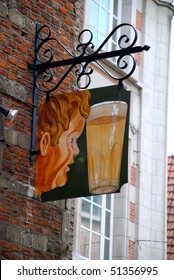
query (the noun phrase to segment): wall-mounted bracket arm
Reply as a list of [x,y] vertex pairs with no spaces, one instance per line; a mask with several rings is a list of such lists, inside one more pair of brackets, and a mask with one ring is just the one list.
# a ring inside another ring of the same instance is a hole
[[[136,66],[136,61],[133,54],[144,51],[147,51],[151,48],[147,45],[141,46],[136,46],[138,35],[136,30],[131,24],[124,23],[115,27],[99,47],[96,50],[93,43],[92,44],[93,35],[90,30],[86,29],[81,32],[78,37],[78,44],[76,47],[76,54],[73,54],[65,48],[63,44],[52,35],[49,27],[45,25],[42,26],[37,23],[36,28],[35,55],[35,60],[33,64],[29,64],[28,67],[34,71],[33,107],[32,135],[31,144],[31,162],[33,162],[33,155],[37,153],[36,148],[36,127],[37,105],[37,97],[38,91],[46,94],[46,100],[49,100],[50,93],[55,91],[61,84],[70,72],[77,66],[75,73],[77,80],[77,86],[81,89],[85,89],[90,85],[91,79],[90,75],[94,72],[90,64],[90,63],[95,62],[100,66],[102,70],[115,80],[121,85],[123,80],[124,80],[131,76],[135,70]],[[114,61],[116,68],[122,70],[122,77],[114,77],[97,61],[105,59],[114,58],[118,58]],[[117,41],[117,48],[118,49],[104,52],[103,50],[107,49],[108,41],[118,32]],[[57,44],[61,47],[68,58],[64,60],[58,60],[56,55],[57,51],[54,44]],[[55,70],[60,73],[64,72],[61,77],[57,81],[57,77],[55,74]],[[86,77],[86,84],[82,85],[81,81],[82,77]],[[130,36],[125,33],[129,32]]]

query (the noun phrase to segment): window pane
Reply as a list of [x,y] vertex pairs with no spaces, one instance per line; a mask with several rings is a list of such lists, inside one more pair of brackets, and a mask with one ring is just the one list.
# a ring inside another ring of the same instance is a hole
[[101,33],[102,33],[106,36],[108,35],[109,31],[109,15],[107,11],[103,9],[101,9],[101,16],[100,25],[100,29]]
[[93,232],[94,231],[100,233],[101,231],[101,211],[102,209],[97,206],[93,205],[93,213],[92,222],[93,220],[92,225]]
[[91,259],[94,260],[99,260],[100,258],[100,236],[96,235],[97,234],[92,234],[92,238],[91,251]]
[[91,7],[90,20],[90,24],[96,27],[97,28],[99,28],[99,6],[96,2],[95,4],[95,1],[92,1],[91,3]]
[[109,259],[109,249],[110,241],[106,239],[105,238],[104,251],[104,259],[107,260]]
[[98,34],[97,30],[92,27],[90,29],[93,35],[92,43],[93,43],[95,48],[99,47],[98,46]]
[[110,210],[111,208],[111,195],[107,194],[109,195],[106,195],[106,208]]
[[82,211],[85,212],[90,213],[90,211],[91,203],[85,200],[82,200]]
[[82,229],[81,228],[80,235],[80,255],[84,257],[89,258],[89,250],[90,236],[90,232],[86,230]]
[[91,207],[91,203],[83,199],[82,202],[82,208],[81,221],[81,225],[85,227],[90,228],[90,219]]
[[100,195],[96,195],[98,196],[94,196],[93,199],[94,202],[100,205],[102,205],[102,196]]
[[110,8],[110,0],[102,0],[101,3],[103,6],[109,10]]
[[105,227],[105,236],[110,237],[110,214],[107,210],[106,213],[106,215],[105,220],[106,218]]
[[[117,41],[118,31],[114,33],[112,37],[112,39],[115,43]],[[118,22],[116,18],[113,18],[113,28],[114,28],[118,25],[117,21]]]
[[[100,45],[101,45],[106,38],[107,37],[100,34],[99,46]],[[108,43],[107,43],[103,46],[102,50],[103,50],[107,51],[108,49]]]
[[91,196],[87,196],[87,197],[84,198],[88,200],[91,201],[92,197]]
[[118,14],[118,1],[114,0],[113,3],[113,13],[116,17]]

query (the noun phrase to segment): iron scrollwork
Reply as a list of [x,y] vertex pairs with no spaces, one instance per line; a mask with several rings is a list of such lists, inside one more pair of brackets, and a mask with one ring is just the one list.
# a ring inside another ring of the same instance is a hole
[[[81,32],[78,37],[78,43],[76,47],[75,54],[73,54],[68,50],[65,47],[55,35],[52,35],[49,27],[45,25],[42,26],[38,24],[36,26],[35,57],[34,64],[29,64],[28,67],[34,71],[33,109],[32,133],[31,146],[31,164],[34,160],[33,156],[36,152],[36,129],[37,107],[37,93],[42,92],[46,94],[46,100],[49,101],[50,93],[55,91],[61,84],[74,67],[77,67],[74,72],[77,79],[77,86],[81,89],[87,88],[91,82],[91,75],[94,71],[89,63],[94,62],[98,64],[104,72],[108,74],[112,79],[117,80],[121,90],[122,81],[131,76],[135,70],[136,66],[136,60],[132,54],[149,50],[150,47],[146,45],[142,46],[136,46],[138,36],[135,28],[126,22],[115,27],[98,48],[96,50],[93,43],[93,35],[90,30],[86,29]],[[108,72],[98,60],[108,59],[106,58],[115,58],[114,64],[118,69],[122,70],[121,77],[115,77]],[[106,48],[109,40],[112,40],[113,34],[117,39],[117,45],[116,49],[106,52],[102,51]],[[69,58],[62,60],[56,60],[56,58],[62,55],[62,53]],[[83,86],[81,81],[84,76],[87,83]],[[130,36],[126,35],[127,29],[129,29]],[[61,54],[57,52],[61,49]],[[58,43],[59,48],[56,47]],[[62,77],[60,74],[63,72]],[[125,27],[126,31],[123,31]]]
[[[132,53],[148,50],[150,47],[146,45],[143,47],[135,47],[138,37],[136,29],[131,24],[124,23],[116,26],[99,47],[95,50],[94,44],[92,43],[93,35],[91,31],[87,29],[84,30],[79,34],[78,39],[79,44],[77,45],[76,50],[77,55],[75,55],[65,48],[63,44],[55,38],[51,36],[51,32],[49,26],[37,26],[36,39],[36,53],[35,64],[30,64],[29,67],[36,71],[35,76],[35,85],[39,91],[44,92],[48,95],[57,89],[72,69],[76,66],[75,74],[77,78],[77,86],[81,89],[87,88],[90,85],[91,79],[90,75],[94,72],[92,68],[89,64],[94,61],[111,77],[115,80],[122,80],[126,79],[132,75],[136,67],[136,62]],[[121,78],[113,76],[97,61],[101,59],[110,58],[112,57],[117,57],[115,64],[118,69],[124,70]],[[56,61],[56,56],[53,49],[50,49],[53,43],[59,44],[63,50],[69,57],[68,59],[61,61]],[[109,52],[103,52],[104,47],[117,31],[120,35],[117,41],[118,48]],[[69,66],[69,67],[58,81],[55,81],[54,68],[63,66]],[[122,30],[126,27],[132,29],[132,36],[122,33]],[[82,86],[81,78],[85,76],[86,78],[86,85]],[[132,61],[131,68],[129,62],[130,58]],[[86,41],[83,38],[89,37]],[[129,60],[125,59],[129,57]]]

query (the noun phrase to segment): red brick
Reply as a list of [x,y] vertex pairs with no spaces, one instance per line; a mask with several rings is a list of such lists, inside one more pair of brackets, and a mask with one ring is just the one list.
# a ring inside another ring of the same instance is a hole
[[130,217],[129,215],[130,221],[134,223],[135,221],[135,204],[136,203],[130,202]]
[[0,247],[8,249],[9,247],[9,243],[3,240],[0,240]]
[[41,217],[42,215],[42,211],[41,211],[37,209],[33,209],[32,212],[32,213],[34,216],[38,216]]
[[16,58],[14,58],[10,56],[8,58],[9,63],[15,65],[16,63]]
[[66,4],[65,2],[65,7],[70,11],[72,12],[73,10],[73,5],[71,3],[67,2]]
[[68,12],[67,11],[64,7],[60,7],[59,9],[60,13],[67,16]]
[[11,245],[11,248],[10,248],[12,251],[19,252],[21,251],[20,247],[16,245]]
[[65,22],[69,25],[72,26],[72,24],[73,24],[71,19],[67,18],[65,18]]
[[136,186],[136,167],[132,166],[131,167],[131,184],[134,186]]
[[47,9],[47,13],[54,15],[55,14],[55,10],[53,8],[49,7]]
[[17,219],[13,219],[15,218],[11,219],[11,221],[10,221],[12,225],[18,225],[19,224],[19,220]]
[[25,7],[29,9],[31,9],[32,6],[31,5],[29,2],[30,1],[22,0],[21,4]]
[[1,255],[3,258],[13,260],[14,258],[14,256],[11,251],[6,250],[2,250],[1,253]]
[[142,31],[142,22],[143,18],[142,17],[142,13],[141,12],[137,10],[136,13],[136,28],[140,31]]
[[2,20],[1,22],[1,26],[5,27],[9,29],[10,29],[11,25],[9,22]]
[[10,68],[9,64],[7,62],[1,61],[0,62],[0,67],[5,68],[3,69],[9,70]]
[[27,70],[27,65],[22,62],[18,62],[18,67],[23,70]]
[[37,217],[29,216],[28,218],[28,222],[33,223],[38,223],[38,218]]
[[23,250],[23,254],[26,255],[32,256],[32,250],[28,248],[24,248]]
[[139,65],[140,65],[141,59],[141,54],[140,53],[136,53],[135,56],[136,64]]
[[4,206],[0,205],[0,212],[5,212],[6,210],[6,208]]
[[8,72],[6,77],[10,80],[14,80],[15,82],[16,79],[16,75],[12,74],[13,73]]
[[[11,23],[9,17],[3,18],[1,22],[1,30],[0,39],[1,43],[0,50],[0,74],[12,83],[15,82],[24,87],[27,94],[26,101],[32,104],[33,80],[33,71],[28,69],[28,62],[33,63],[34,59],[34,37],[33,30],[29,30],[29,24],[33,25],[37,22],[43,24],[47,23],[52,31],[55,31],[54,38],[59,39],[60,35],[62,41],[70,51],[73,51],[73,38],[75,31],[78,27],[75,21],[73,0],[69,1],[31,0],[29,1],[25,0],[17,1],[12,2],[17,3],[15,7],[25,18],[26,29],[22,30],[18,25]],[[19,146],[14,146],[3,143],[3,171],[7,180],[7,187],[10,186],[11,192],[6,189],[0,189],[1,199],[0,211],[1,213],[0,219],[10,227],[15,228],[19,228],[23,231],[27,231],[31,234],[40,234],[44,236],[48,236],[50,240],[60,242],[61,238],[61,234],[62,210],[49,203],[41,203],[39,199],[27,197],[27,189],[29,186],[34,187],[35,165],[30,165],[30,152],[20,148]],[[51,253],[47,252],[37,251],[33,248],[26,248],[21,244],[17,244],[11,240],[10,244],[4,240],[0,244],[0,254],[3,259],[50,259],[61,259],[65,253],[67,258],[71,258],[71,253],[72,249],[69,249],[66,254],[64,247],[60,248],[59,256],[56,251]],[[12,96],[4,95],[3,98],[7,108],[15,107],[19,108],[19,112],[13,123],[9,124],[6,120],[5,125],[8,129],[12,129],[26,134],[31,135],[32,107],[27,105],[16,99]],[[74,72],[72,72],[61,86],[65,91],[69,91],[73,90],[74,84]],[[59,58],[63,57],[64,50],[53,41],[49,43]],[[39,94],[39,100],[45,99],[44,94]],[[71,247],[71,242],[67,239],[67,246]],[[23,185],[23,192],[20,185],[18,186],[19,180]],[[55,92],[60,93],[61,87]],[[59,34],[59,27],[61,29]]]
[[31,20],[36,21],[37,19],[37,15],[30,12],[29,14],[28,12],[28,16]]
[[45,4],[43,2],[39,1],[37,2],[37,6],[43,10],[45,9]]
[[5,43],[6,39],[5,38],[1,33],[0,35],[0,39],[1,43]]
[[1,76],[5,76],[5,70],[1,69],[0,70],[0,74]]
[[135,250],[135,242],[131,240],[129,240],[129,248],[128,259],[130,260],[134,260],[135,258],[134,254]]
[[48,223],[46,220],[40,219],[38,220],[38,224],[42,226],[46,226]]
[[0,215],[0,220],[4,222],[8,222],[9,221],[9,217],[8,217],[4,215]]
[[2,34],[9,38],[11,38],[11,34],[10,30],[6,29],[3,29],[2,32]]

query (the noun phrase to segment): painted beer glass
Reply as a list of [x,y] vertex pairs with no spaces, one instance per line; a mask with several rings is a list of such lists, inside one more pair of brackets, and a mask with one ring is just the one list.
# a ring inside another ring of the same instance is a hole
[[122,154],[127,110],[127,103],[119,101],[110,101],[96,104],[91,107],[91,111],[86,123],[87,131],[87,150],[88,168],[89,190],[90,194],[99,194],[115,192],[119,188],[119,184],[121,167]]

